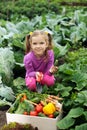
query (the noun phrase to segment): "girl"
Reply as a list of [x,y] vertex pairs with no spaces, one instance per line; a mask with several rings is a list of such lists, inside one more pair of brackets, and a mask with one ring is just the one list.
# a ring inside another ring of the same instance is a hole
[[42,86],[45,85],[49,86],[53,86],[55,82],[55,79],[53,74],[57,71],[58,68],[55,66],[54,65],[54,54],[52,48],[52,38],[50,34],[46,32],[39,30],[35,30],[37,31],[32,32],[27,36],[26,37],[26,55],[24,57],[24,65],[26,70],[26,74],[25,79],[26,85],[29,89],[33,91],[37,91],[37,83],[39,82]]

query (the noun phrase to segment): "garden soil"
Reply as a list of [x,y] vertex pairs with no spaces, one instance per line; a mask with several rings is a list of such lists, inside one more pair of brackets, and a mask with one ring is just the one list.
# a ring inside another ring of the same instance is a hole
[[6,124],[6,111],[8,110],[1,111],[0,109],[0,130],[2,126]]

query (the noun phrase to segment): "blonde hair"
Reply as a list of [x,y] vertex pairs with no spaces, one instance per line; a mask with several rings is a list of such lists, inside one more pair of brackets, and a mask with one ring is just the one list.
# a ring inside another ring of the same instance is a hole
[[26,48],[25,52],[26,54],[30,52],[31,50],[30,44],[32,41],[32,37],[40,35],[43,35],[45,39],[45,40],[48,44],[48,46],[46,51],[45,54],[47,54],[47,49],[48,50],[52,49],[53,47],[52,42],[52,38],[51,34],[50,34],[47,32],[45,32],[41,30],[35,30],[34,32],[30,32],[30,34],[26,36]]

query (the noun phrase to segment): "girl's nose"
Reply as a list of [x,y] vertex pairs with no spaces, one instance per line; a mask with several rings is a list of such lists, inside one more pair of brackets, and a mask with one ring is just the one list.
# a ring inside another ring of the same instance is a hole
[[40,47],[40,44],[37,44],[37,47]]

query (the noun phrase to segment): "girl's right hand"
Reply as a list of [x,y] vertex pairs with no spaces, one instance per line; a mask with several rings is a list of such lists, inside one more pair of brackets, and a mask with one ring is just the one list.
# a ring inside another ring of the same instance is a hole
[[36,81],[39,82],[43,79],[43,73],[41,72],[36,72]]

